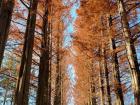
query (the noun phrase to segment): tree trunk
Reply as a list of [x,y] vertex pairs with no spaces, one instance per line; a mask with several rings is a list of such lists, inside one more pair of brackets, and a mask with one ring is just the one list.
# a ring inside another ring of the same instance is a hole
[[124,105],[123,93],[121,85],[120,75],[119,68],[118,58],[116,53],[113,51],[116,49],[115,40],[114,39],[110,37],[110,48],[112,55],[112,62],[113,68],[114,82],[114,86],[116,97],[116,105]]
[[93,84],[92,82],[91,89],[91,94],[92,92],[91,98],[91,102],[92,104],[90,105],[97,105],[95,93],[96,93],[95,86],[94,82]]
[[3,57],[6,44],[8,37],[9,30],[11,21],[12,15],[13,10],[15,1],[13,0],[6,0],[8,1],[4,0],[0,0],[0,68],[1,66]]
[[[56,83],[55,87],[56,91],[55,92],[54,105],[61,105],[61,74],[60,61],[60,50],[59,52],[60,48],[60,36],[59,35],[61,34],[58,34],[57,43],[57,61],[56,74],[57,72],[56,77]],[[58,30],[61,30],[59,28],[59,24],[58,26]]]
[[101,60],[102,66],[101,66],[103,70],[104,74],[104,78],[105,88],[106,97],[107,101],[106,99],[107,105],[111,105],[111,94],[110,90],[109,77],[109,71],[108,71],[106,59],[105,54],[105,50],[103,47],[101,50]]
[[[111,27],[110,23],[108,18],[108,31],[109,37],[110,48],[112,60],[111,61],[113,67],[113,71],[114,83],[113,81],[114,85],[114,88],[116,96],[116,105],[124,105],[123,93],[121,85],[120,73],[119,68],[119,64],[118,59],[116,51],[115,53],[116,46],[114,38],[113,39],[111,35],[110,34],[110,32]],[[108,14],[109,17],[107,17],[110,18],[110,14],[109,16]]]
[[99,62],[100,71],[99,72],[99,77],[100,91],[100,103],[101,105],[105,105],[105,97],[104,86],[103,73],[101,66],[101,59]]
[[122,0],[117,0],[118,8],[118,9],[120,13],[121,19],[123,30],[123,35],[124,33],[126,47],[127,53],[128,58],[131,70],[132,86],[133,91],[134,93],[135,101],[135,105],[139,105],[140,103],[140,80],[139,75],[140,77],[140,72],[138,63],[137,56],[135,48],[134,42],[131,37],[131,34],[128,21],[127,16],[127,14],[125,8],[124,1]]
[[[51,105],[52,100],[51,102],[52,88],[52,25],[53,24],[49,23],[49,34],[50,32],[49,37],[49,44],[48,42],[49,50],[49,77],[48,90],[48,105]],[[51,8],[51,7],[50,6],[50,8]]]
[[[63,72],[62,72],[64,68],[63,67],[61,64],[61,105],[65,105],[63,104],[64,102],[63,98],[64,100],[63,95],[63,82],[64,78],[63,80],[64,74]],[[62,60],[62,57],[61,58]],[[64,69],[64,71],[65,71],[65,70]]]
[[92,60],[92,68],[89,79],[90,87],[90,105],[97,105],[96,94],[96,83],[95,85],[96,81],[95,83],[96,79],[94,76],[94,69],[95,71],[94,64],[94,57]]
[[37,96],[37,105],[49,105],[50,103],[51,98],[49,96],[50,92],[48,91],[51,91],[49,87],[50,87],[49,80],[51,78],[50,75],[50,40],[49,36],[50,34],[49,29],[50,31],[49,27],[50,28],[49,26],[48,17],[50,15],[51,9],[50,11],[50,6],[48,0],[46,0],[46,4],[45,13],[43,19],[43,24],[42,33],[43,31],[42,45],[41,56],[40,60],[39,75],[38,87]]
[[37,10],[38,0],[33,0],[32,2],[31,0],[30,6],[28,18],[26,31],[25,36],[24,46],[23,51],[21,63],[19,75],[16,89],[15,97],[15,101],[14,105],[28,105],[28,100],[29,90],[30,78],[30,74],[32,62],[32,56],[34,41],[34,34],[35,28],[36,18],[36,14]]
[[[106,54],[105,48],[104,44],[105,44],[103,40],[102,39],[100,52],[101,61],[100,59],[101,66],[100,64],[102,71],[103,74],[104,72],[104,76],[102,73],[104,79],[103,80],[105,93],[105,97],[104,98],[105,102],[104,105],[106,103],[108,105],[112,105],[111,100],[110,83],[109,85],[109,72],[107,67]],[[104,35],[104,27],[103,18],[101,15],[101,32],[102,38]]]

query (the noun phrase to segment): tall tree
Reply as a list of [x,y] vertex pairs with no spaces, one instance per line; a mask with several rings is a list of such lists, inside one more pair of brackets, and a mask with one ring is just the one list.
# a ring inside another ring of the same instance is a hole
[[45,3],[45,10],[43,18],[43,25],[42,30],[43,34],[41,46],[42,50],[41,51],[40,63],[39,68],[39,74],[38,79],[39,77],[38,86],[37,96],[37,100],[36,104],[39,105],[49,105],[50,98],[49,97],[49,91],[52,91],[49,88],[50,84],[49,86],[50,70],[50,43],[51,45],[50,40],[50,33],[49,29],[50,31],[49,27],[50,28],[49,24],[51,24],[48,17],[50,16],[51,10],[51,0],[46,0]]
[[112,61],[113,67],[114,81],[114,85],[116,97],[116,104],[119,105],[124,105],[123,93],[121,85],[120,75],[119,66],[118,59],[117,55],[115,51],[116,48],[115,41],[113,38],[110,38],[110,47],[112,55]]
[[115,89],[116,99],[116,104],[119,105],[124,105],[123,93],[121,85],[121,80],[119,68],[119,64],[117,54],[115,51],[116,49],[116,44],[114,39],[112,35],[111,34],[112,19],[112,17],[113,16],[109,15],[107,17],[107,25],[108,23],[107,28],[108,28],[107,31],[108,29],[109,38],[109,42],[111,54],[111,59],[112,57],[111,62],[113,67],[113,71],[114,83],[114,89],[115,87],[114,91]]
[[34,41],[34,36],[36,20],[36,16],[37,10],[38,0],[32,0],[34,1],[30,1],[29,14],[28,13],[27,25],[25,35],[25,37],[23,51],[21,63],[20,68],[19,75],[17,83],[16,91],[15,96],[15,101],[14,105],[28,105],[29,94],[30,78],[30,74],[32,62],[32,57]]
[[105,95],[106,103],[109,105],[111,105],[111,95],[109,81],[109,71],[108,71],[106,59],[105,50],[103,47],[101,50],[101,57],[102,55],[101,60],[102,58],[101,63],[102,65],[101,66],[103,70],[104,74],[104,78],[103,76],[104,80],[105,92],[106,97]]
[[136,51],[135,48],[134,42],[131,36],[131,32],[129,26],[128,20],[127,17],[127,13],[125,7],[124,1],[122,0],[117,0],[118,8],[119,13],[120,13],[122,25],[123,30],[123,34],[125,38],[125,41],[127,53],[129,63],[131,71],[131,79],[133,80],[131,80],[133,92],[134,92],[135,101],[135,105],[139,105],[140,101],[140,78],[139,80],[140,75],[140,71],[138,62],[137,57]]
[[99,62],[100,71],[99,72],[99,77],[100,91],[100,95],[101,99],[100,97],[100,103],[101,105],[105,105],[105,91],[103,83],[104,84],[103,76],[103,72],[101,66],[101,59]]
[[12,15],[13,10],[15,1],[13,0],[1,0],[0,3],[0,68],[1,66],[3,57],[6,44],[8,37],[9,30],[11,21]]
[[[105,96],[106,94],[105,98],[108,105],[111,105],[111,94],[109,80],[109,71],[107,67],[106,54],[105,43],[103,39],[102,40],[101,45],[101,50],[100,55],[101,53],[101,65],[102,63],[101,68],[102,69],[104,74],[104,78],[105,92],[106,93]],[[104,23],[103,19],[104,19],[102,15],[101,17],[101,32],[102,38],[103,38],[105,32],[104,29]]]
[[94,76],[94,72],[93,68],[94,70],[93,63],[92,64],[92,68],[90,78],[91,87],[90,92],[91,95],[89,96],[91,97],[90,100],[91,105],[97,105],[96,94],[96,86],[95,82],[96,84]]
[[[60,57],[60,43],[61,45],[60,40],[60,34],[58,34],[57,41],[57,60],[56,73],[57,73],[56,76],[56,80],[55,91],[54,104],[55,105],[61,105],[61,87],[62,89],[61,84],[61,70]],[[58,24],[58,31],[60,31],[60,27]]]

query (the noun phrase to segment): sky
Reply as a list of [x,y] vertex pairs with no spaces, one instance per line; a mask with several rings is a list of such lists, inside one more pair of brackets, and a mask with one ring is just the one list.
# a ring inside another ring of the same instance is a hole
[[[76,20],[78,16],[76,12],[76,11],[80,6],[80,0],[63,0],[63,4],[69,6],[70,6],[70,3],[74,3],[71,8],[68,16],[64,18],[64,26],[67,26],[65,30],[64,31],[64,39],[63,43],[64,41],[63,46],[64,48],[71,47],[72,45],[72,40],[73,40],[71,36],[73,36],[74,32],[75,32],[75,28],[74,26],[75,20]],[[68,64],[67,69],[67,73],[69,77],[68,76],[70,83],[70,84],[67,94],[67,105],[75,105],[75,100],[73,95],[73,91],[74,87],[76,84],[76,75],[75,70],[73,64]],[[69,18],[70,17],[72,18]]]

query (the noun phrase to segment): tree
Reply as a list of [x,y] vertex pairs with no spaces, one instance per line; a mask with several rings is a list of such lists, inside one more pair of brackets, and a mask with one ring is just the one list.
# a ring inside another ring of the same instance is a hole
[[35,30],[36,16],[37,10],[38,0],[34,0],[30,2],[29,12],[27,21],[27,25],[25,35],[25,37],[23,51],[21,63],[20,67],[19,76],[17,82],[17,84],[15,96],[15,101],[14,105],[28,105],[28,100],[30,81],[30,74],[32,62],[32,57],[34,41],[34,34]]
[[[60,42],[61,37],[60,39],[60,33],[58,33],[57,40],[57,60],[56,73],[56,77],[55,90],[54,104],[55,105],[61,105],[62,103],[61,102],[61,98],[62,94],[61,96],[62,92],[61,94],[62,83],[61,85],[62,78],[62,74],[61,71],[62,73],[61,68],[61,60],[60,56],[61,58],[60,53],[61,44],[60,46],[61,43]],[[60,31],[60,25],[58,25],[58,31]]]
[[126,48],[127,52],[128,59],[130,66],[131,72],[132,86],[134,94],[135,100],[135,104],[138,105],[140,102],[140,82],[139,78],[140,74],[139,66],[137,58],[137,56],[135,48],[134,42],[131,38],[131,34],[128,21],[127,16],[126,9],[125,11],[124,1],[122,0],[117,0],[118,8],[121,18],[122,25],[124,37],[125,37]]
[[117,105],[124,105],[123,94],[123,92],[121,86],[120,74],[119,69],[119,65],[117,55],[114,50],[116,49],[115,42],[113,38],[110,38],[110,47],[112,55],[112,60],[113,68],[114,80],[114,84],[115,90],[114,88],[116,96],[116,101]]
[[50,84],[49,86],[50,69],[50,43],[51,45],[50,40],[51,40],[50,37],[50,33],[51,35],[50,30],[51,30],[50,28],[50,24],[51,24],[48,18],[50,16],[51,10],[51,2],[50,0],[46,0],[45,3],[45,9],[43,19],[43,24],[42,29],[43,35],[41,45],[41,54],[40,61],[39,70],[39,74],[38,79],[39,77],[38,87],[37,96],[37,100],[36,104],[39,105],[49,105],[49,101],[52,101],[50,100],[49,99],[49,91],[52,91],[50,90],[49,89]]
[[15,1],[14,0],[10,0],[6,1],[7,0],[1,0],[0,5],[1,6],[0,11],[0,68],[2,63],[2,62],[5,48],[8,37],[8,33],[9,33],[10,26],[12,15],[13,10]]

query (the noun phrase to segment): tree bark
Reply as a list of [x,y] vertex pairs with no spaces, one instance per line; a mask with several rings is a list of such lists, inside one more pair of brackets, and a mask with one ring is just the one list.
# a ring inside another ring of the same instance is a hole
[[95,73],[94,69],[95,71],[94,64],[94,56],[92,60],[92,66],[91,64],[92,67],[89,79],[90,87],[90,105],[97,105],[96,94],[96,83],[95,85],[96,81],[96,77],[94,77],[94,71]]
[[91,88],[91,94],[92,92],[91,99],[91,105],[97,105],[96,98],[96,94],[95,96],[96,90],[95,85],[96,84],[92,83]]
[[[61,74],[60,61],[60,50],[59,52],[60,46],[60,37],[58,33],[57,44],[57,61],[56,74],[57,72],[56,77],[56,87],[55,85],[56,92],[55,90],[56,95],[55,93],[54,105],[61,105]],[[57,27],[59,28],[59,26]],[[57,29],[59,30],[61,29]]]
[[11,21],[12,15],[13,10],[15,1],[14,0],[10,0],[6,1],[7,0],[1,0],[0,3],[0,68],[2,63],[2,62],[5,48],[8,37],[9,30]]
[[50,105],[50,102],[51,98],[49,96],[50,92],[48,91],[51,91],[50,86],[50,84],[49,79],[51,78],[50,75],[50,32],[47,30],[50,30],[49,27],[50,29],[48,17],[49,16],[51,11],[50,6],[49,4],[51,3],[47,0],[46,0],[46,4],[45,4],[46,6],[44,15],[43,20],[43,25],[42,29],[43,35],[42,40],[42,44],[41,48],[42,47],[40,60],[39,73],[38,79],[39,77],[38,86],[37,96],[37,100],[36,104],[39,105]]
[[30,7],[28,16],[26,32],[25,33],[25,38],[23,51],[21,63],[17,84],[15,96],[15,100],[14,105],[28,105],[29,90],[30,78],[30,74],[32,62],[32,57],[34,41],[34,33],[35,29],[36,17],[37,10],[38,0],[34,0],[30,2]]
[[[110,32],[111,26],[109,22],[109,19],[108,20],[108,28],[109,40],[111,55],[112,59],[111,62],[113,67],[113,71],[114,83],[113,81],[114,85],[114,88],[116,96],[116,105],[124,105],[123,93],[121,85],[120,73],[119,68],[119,64],[118,59],[116,51],[115,53],[116,46],[114,38],[110,35]],[[110,17],[108,14],[109,17],[107,18],[111,18]]]
[[[112,105],[111,100],[110,83],[109,85],[109,72],[107,67],[106,54],[105,48],[104,44],[105,44],[103,40],[102,39],[100,52],[101,61],[100,59],[101,66],[100,64],[102,71],[103,74],[104,72],[104,76],[102,73],[103,77],[103,80],[105,93],[104,97],[105,103],[103,104]],[[103,18],[101,15],[101,35],[104,36],[104,27]]]
[[[49,37],[49,46],[48,44],[49,48],[49,77],[48,90],[48,105],[51,105],[52,100],[51,102],[52,90],[52,25],[51,21],[52,23],[52,19],[49,24],[49,34],[50,32]],[[50,6],[50,8],[51,8],[51,7]]]
[[140,77],[139,79],[140,75],[140,71],[138,63],[137,56],[134,43],[133,39],[131,38],[131,34],[128,21],[127,16],[127,14],[125,8],[124,1],[122,0],[117,0],[118,8],[118,9],[120,13],[121,19],[123,30],[123,34],[125,38],[125,41],[127,53],[129,63],[131,71],[132,85],[132,89],[134,93],[135,101],[135,105],[139,105],[140,103]]
[[[100,59],[99,64],[100,69],[99,73],[99,77],[100,91],[100,103],[101,105],[105,105],[105,93],[104,90],[105,92],[104,87],[103,72],[101,66],[102,66],[101,61]],[[99,52],[100,52],[100,51],[99,50]]]
[[106,95],[105,93],[106,97],[105,95],[107,105],[112,105],[111,102],[111,94],[110,90],[109,77],[109,71],[108,71],[106,59],[105,54],[105,50],[103,47],[101,50],[101,61],[102,65],[101,66],[103,70],[104,74],[104,79],[105,87],[105,91]]
[[116,53],[113,51],[116,49],[115,40],[114,39],[110,37],[110,48],[112,55],[112,60],[113,70],[114,82],[114,86],[116,97],[116,105],[124,105],[123,93],[121,85],[120,75],[119,68],[118,58]]

